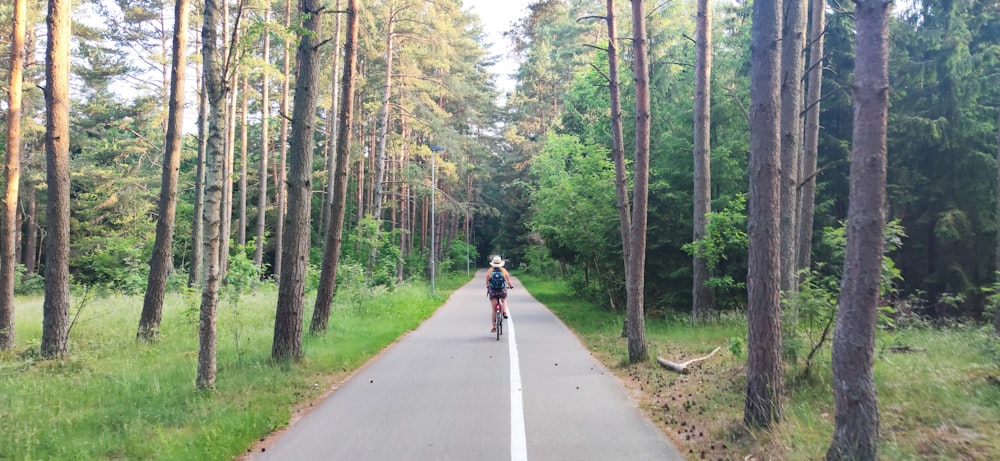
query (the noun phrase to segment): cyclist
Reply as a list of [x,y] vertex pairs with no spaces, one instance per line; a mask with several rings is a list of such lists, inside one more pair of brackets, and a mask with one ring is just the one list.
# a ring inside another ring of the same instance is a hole
[[496,326],[494,323],[494,311],[498,305],[502,303],[504,319],[508,317],[508,312],[506,299],[507,295],[507,288],[513,288],[508,271],[502,267],[506,264],[499,255],[493,257],[490,263],[491,268],[488,272],[486,279],[487,294],[491,304],[490,316],[492,327],[491,333],[496,331]]

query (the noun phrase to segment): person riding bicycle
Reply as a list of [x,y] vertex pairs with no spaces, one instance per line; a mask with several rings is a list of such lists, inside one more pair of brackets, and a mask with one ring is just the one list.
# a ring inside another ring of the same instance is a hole
[[494,311],[498,305],[502,305],[504,318],[508,318],[508,312],[506,299],[507,295],[507,288],[513,288],[508,271],[502,267],[506,264],[498,254],[490,263],[491,268],[487,274],[486,281],[487,295],[491,303],[490,315],[492,327],[492,332],[496,332],[496,327],[494,319]]

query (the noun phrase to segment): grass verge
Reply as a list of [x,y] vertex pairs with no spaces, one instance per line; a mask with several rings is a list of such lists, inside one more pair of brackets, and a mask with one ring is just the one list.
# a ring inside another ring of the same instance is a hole
[[[304,336],[305,360],[293,366],[276,366],[269,361],[277,290],[264,288],[233,303],[223,298],[219,306],[217,388],[209,392],[196,392],[198,304],[172,294],[165,303],[159,343],[153,344],[136,343],[135,336],[142,304],[142,296],[95,299],[86,304],[70,333],[71,353],[61,360],[40,360],[37,353],[41,335],[41,298],[17,299],[17,348],[0,354],[0,459],[118,459],[213,460],[234,459],[265,435],[286,425],[297,407],[323,393],[388,345],[428,317],[458,287],[468,281],[464,276],[439,278],[435,297],[430,296],[427,284],[403,285],[374,299],[334,305],[326,336]],[[311,319],[312,301],[307,299],[305,319]]]
[[[625,314],[612,312],[580,301],[564,281],[522,275],[518,276],[526,289],[577,333],[587,347],[617,375],[646,414],[667,435],[688,459],[729,460],[737,459],[822,460],[833,434],[834,412],[828,351],[817,360],[811,377],[802,377],[796,367],[786,367],[785,419],[776,427],[768,430],[747,430],[742,424],[746,380],[743,356],[735,356],[728,346],[732,337],[745,341],[746,327],[744,318],[724,318],[710,324],[693,326],[685,319],[646,321],[646,339],[651,361],[635,364],[627,364],[627,341],[620,336]],[[880,422],[880,460],[1000,460],[1000,367],[995,355],[997,341],[990,331],[961,325],[947,328],[913,327],[893,332],[892,343],[909,345],[914,352],[901,354],[889,352],[884,338],[876,352],[875,377],[879,400]],[[686,376],[662,368],[654,361],[657,355],[676,362],[706,355],[718,346],[723,349],[710,359],[694,364]]]

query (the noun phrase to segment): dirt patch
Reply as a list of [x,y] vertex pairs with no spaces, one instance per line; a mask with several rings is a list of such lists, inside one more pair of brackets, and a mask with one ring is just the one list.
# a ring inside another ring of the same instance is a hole
[[[743,396],[739,391],[745,384],[745,369],[736,361],[721,354],[689,366],[689,374],[682,374],[667,370],[652,362],[632,365],[616,364],[610,354],[596,353],[596,357],[607,365],[624,384],[647,417],[667,435],[682,454],[689,460],[735,460],[778,459],[768,454],[755,452],[753,438],[742,425],[743,401],[732,396]],[[694,358],[697,354],[669,357],[672,361],[682,361]]]

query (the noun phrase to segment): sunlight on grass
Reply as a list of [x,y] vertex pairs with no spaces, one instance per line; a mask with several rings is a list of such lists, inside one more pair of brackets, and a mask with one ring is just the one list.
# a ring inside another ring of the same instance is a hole
[[[277,290],[264,288],[233,303],[223,299],[218,310],[218,373],[216,389],[208,393],[194,390],[198,351],[197,308],[174,294],[165,303],[159,343],[145,344],[134,341],[143,297],[116,297],[92,299],[84,306],[70,332],[70,354],[61,360],[38,360],[42,313],[40,298],[18,298],[16,311],[17,341],[15,350],[0,354],[0,459],[125,459],[206,460],[233,459],[261,437],[286,424],[298,404],[313,399],[433,313],[454,289],[467,281],[464,277],[445,277],[438,281],[438,294],[432,298],[425,284],[404,285],[361,304],[334,304],[326,336],[304,336],[305,360],[293,366],[272,366],[270,356]],[[308,326],[313,301],[309,298],[305,317]]]

